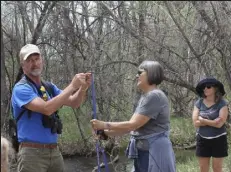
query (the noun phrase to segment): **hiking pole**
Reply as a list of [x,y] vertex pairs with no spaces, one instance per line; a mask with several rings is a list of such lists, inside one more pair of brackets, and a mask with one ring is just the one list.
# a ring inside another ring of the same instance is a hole
[[[100,167],[100,158],[99,151],[101,151],[103,155],[104,161],[106,172],[109,172],[107,161],[104,149],[101,146],[100,148],[99,140],[97,140],[96,144],[97,160],[98,170],[96,171],[101,172]],[[96,112],[96,96],[95,92],[94,79],[94,75],[92,74],[91,92],[92,94],[92,101],[93,113],[92,117],[93,119],[97,119]],[[97,132],[95,129],[95,134],[97,134]]]

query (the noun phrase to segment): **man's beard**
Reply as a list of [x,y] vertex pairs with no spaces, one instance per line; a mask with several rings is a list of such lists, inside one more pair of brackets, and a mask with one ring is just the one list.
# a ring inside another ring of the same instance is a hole
[[41,69],[33,69],[35,70],[31,71],[31,74],[36,77],[41,75],[42,71]]

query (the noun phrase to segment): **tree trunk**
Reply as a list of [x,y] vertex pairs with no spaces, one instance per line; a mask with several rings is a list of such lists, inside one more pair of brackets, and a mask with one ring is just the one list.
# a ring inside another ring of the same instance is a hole
[[2,49],[1,54],[1,70],[2,68],[1,73],[1,129],[4,130],[7,128],[3,128],[3,125],[6,120],[7,116],[7,109],[9,96],[8,95],[8,91],[6,83],[5,64],[5,56],[4,47],[2,26],[1,29],[1,51]]

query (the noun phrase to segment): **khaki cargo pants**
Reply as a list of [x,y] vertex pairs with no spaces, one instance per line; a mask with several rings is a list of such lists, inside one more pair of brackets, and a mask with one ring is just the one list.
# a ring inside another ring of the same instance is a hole
[[58,147],[53,149],[45,148],[38,148],[24,147],[20,147],[18,154],[18,166],[17,171],[20,172],[64,172],[64,163],[63,158],[60,151]]

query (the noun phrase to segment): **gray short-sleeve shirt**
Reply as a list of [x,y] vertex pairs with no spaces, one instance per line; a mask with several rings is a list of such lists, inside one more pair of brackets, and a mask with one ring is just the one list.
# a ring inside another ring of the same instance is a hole
[[138,105],[135,111],[136,114],[144,115],[150,117],[150,120],[144,125],[132,133],[132,135],[142,136],[144,135],[148,135],[154,133],[158,133],[169,130],[170,116],[170,112],[168,100],[164,92],[158,89],[156,89],[142,95],[138,103]]
[[[220,111],[223,107],[228,105],[228,102],[223,99],[221,99],[221,100],[210,107],[208,107],[203,103],[203,99],[201,98],[195,102],[195,106],[199,109],[199,116],[203,117],[203,118],[211,120],[214,120],[219,117],[219,113]],[[226,134],[226,129],[224,124],[221,128],[219,128],[208,126],[202,126],[197,129],[197,133],[201,135],[202,137],[207,138],[215,138],[220,136]]]

